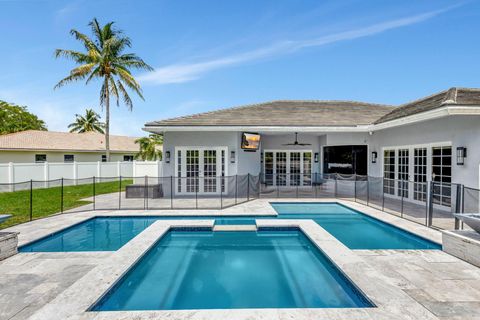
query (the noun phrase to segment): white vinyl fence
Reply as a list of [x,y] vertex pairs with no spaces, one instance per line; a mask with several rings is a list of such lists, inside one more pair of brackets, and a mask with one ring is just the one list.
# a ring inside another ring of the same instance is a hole
[[0,184],[11,184],[32,181],[45,181],[59,179],[82,179],[94,177],[100,178],[127,177],[141,177],[145,176],[156,177],[162,177],[162,161],[134,161],[132,162],[83,162],[61,163],[0,163]]

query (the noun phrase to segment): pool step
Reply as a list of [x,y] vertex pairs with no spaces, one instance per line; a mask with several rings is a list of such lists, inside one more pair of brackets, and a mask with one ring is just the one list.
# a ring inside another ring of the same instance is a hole
[[213,231],[257,231],[257,229],[256,225],[216,225],[213,227]]

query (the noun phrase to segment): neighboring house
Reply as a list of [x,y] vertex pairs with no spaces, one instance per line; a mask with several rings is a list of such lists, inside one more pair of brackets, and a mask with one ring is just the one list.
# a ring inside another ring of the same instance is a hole
[[[333,173],[366,175],[385,178],[384,192],[397,196],[402,195],[416,201],[425,201],[425,181],[435,181],[445,183],[458,182],[470,187],[479,188],[480,140],[480,89],[452,88],[430,96],[395,107],[368,103],[345,101],[276,101],[238,107],[147,123],[143,129],[150,132],[164,134],[164,157],[163,170],[164,176],[186,177],[210,177],[242,175],[260,175],[264,184],[285,187],[310,185],[318,174]],[[176,193],[199,193],[219,192],[216,186],[219,179],[212,179],[207,183],[205,179],[187,179],[175,188]],[[441,191],[440,202],[450,201],[449,188]],[[250,150],[241,147],[244,133],[248,133]],[[413,184],[394,183],[390,179],[414,181]],[[260,138],[259,149],[254,148]],[[299,134],[295,145],[295,133]]]
[[[106,161],[105,150],[105,138],[103,134],[93,132],[81,133],[56,132],[48,131],[28,130],[24,131],[5,135],[0,135],[0,163],[6,163],[11,162],[15,163],[50,162],[87,162]],[[133,161],[135,155],[139,149],[139,145],[134,143],[137,138],[131,137],[110,135],[111,161]]]

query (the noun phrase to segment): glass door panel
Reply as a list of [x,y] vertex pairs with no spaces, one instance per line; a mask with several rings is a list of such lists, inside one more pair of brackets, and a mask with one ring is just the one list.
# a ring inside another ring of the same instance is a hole
[[279,186],[286,186],[287,184],[287,178],[286,180],[287,174],[287,153],[285,152],[277,152],[275,157],[276,163],[276,185]]
[[414,148],[414,185],[413,196],[414,200],[425,202],[426,201],[427,183],[427,148]]
[[204,150],[203,153],[203,191],[209,193],[218,191],[217,190],[217,150]]
[[310,152],[303,152],[303,184],[304,186],[308,186],[312,184],[312,153]]
[[199,179],[200,170],[199,172],[200,167],[199,162],[200,162],[199,155],[199,150],[186,150],[186,170],[185,174],[186,180],[186,192],[199,192]]
[[300,184],[301,170],[301,153],[299,152],[291,152],[290,155],[290,169],[289,173],[290,183],[291,186],[299,186]]
[[398,190],[398,196],[408,198],[409,192],[409,182],[408,184],[409,176],[409,149],[399,149],[398,152],[398,186],[397,184]]
[[264,155],[264,167],[265,165],[264,172],[265,176],[264,180],[266,185],[273,185],[274,169],[274,159],[273,152],[265,152]]

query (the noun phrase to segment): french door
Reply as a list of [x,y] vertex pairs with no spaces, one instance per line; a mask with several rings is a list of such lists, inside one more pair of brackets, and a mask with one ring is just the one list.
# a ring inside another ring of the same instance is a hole
[[265,150],[263,162],[264,166],[263,171],[265,184],[276,186],[304,186],[311,185],[312,165],[312,150],[284,151]]
[[215,147],[195,148],[185,147],[183,148],[176,148],[176,192],[180,194],[197,193],[219,193],[225,191],[225,183],[222,177],[226,177],[226,156],[227,148],[223,147]]

